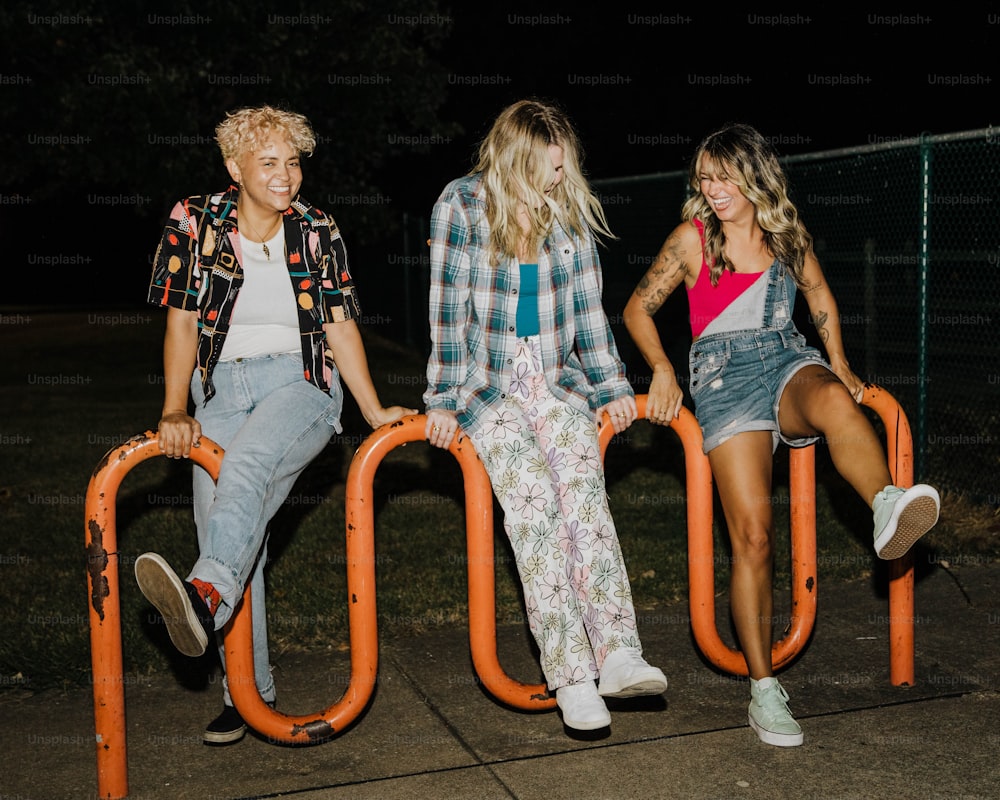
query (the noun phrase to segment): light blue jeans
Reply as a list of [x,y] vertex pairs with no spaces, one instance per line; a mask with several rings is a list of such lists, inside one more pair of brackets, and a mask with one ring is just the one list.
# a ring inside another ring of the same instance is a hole
[[[193,477],[193,500],[200,555],[187,579],[197,578],[215,585],[223,600],[215,616],[216,632],[220,632],[241,600],[248,581],[251,585],[255,676],[258,691],[266,702],[274,701],[275,691],[269,663],[264,580],[267,526],[286,499],[300,473],[325,449],[335,431],[339,433],[343,396],[338,374],[334,373],[330,395],[304,380],[301,354],[295,353],[219,362],[212,374],[217,393],[206,403],[198,371],[193,375],[190,388],[203,434],[225,449],[217,483],[201,468],[195,467]],[[221,633],[216,633],[220,658],[225,665]],[[227,682],[224,676],[224,703],[232,704]]]

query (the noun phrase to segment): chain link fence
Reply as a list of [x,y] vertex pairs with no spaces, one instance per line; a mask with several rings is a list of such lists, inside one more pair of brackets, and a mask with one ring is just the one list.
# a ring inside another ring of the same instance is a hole
[[[857,375],[890,391],[907,413],[914,436],[915,478],[964,495],[973,502],[1000,505],[1000,423],[1000,362],[996,331],[1000,318],[1000,131],[989,129],[782,158],[790,181],[792,197],[815,241],[815,250],[836,297],[847,356]],[[650,374],[623,325],[622,308],[668,234],[680,220],[680,209],[687,192],[686,173],[680,171],[594,181],[615,236],[602,253],[605,282],[605,306],[633,385],[639,394],[647,390]],[[404,340],[426,351],[426,219],[410,219],[410,241],[417,242],[406,262],[420,265],[408,274],[410,306]],[[685,292],[671,296],[656,318],[667,352],[685,386],[690,333]],[[804,301],[798,300],[795,315],[799,329],[819,347]]]

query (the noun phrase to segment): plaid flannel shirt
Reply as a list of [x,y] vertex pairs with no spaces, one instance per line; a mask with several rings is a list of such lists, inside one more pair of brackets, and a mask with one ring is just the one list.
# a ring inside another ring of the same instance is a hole
[[[210,377],[223,348],[238,293],[244,281],[237,217],[239,189],[232,185],[226,193],[190,197],[175,204],[154,257],[148,302],[198,312],[199,331],[197,362],[207,401],[216,393]],[[327,346],[323,324],[360,318],[360,310],[341,235],[334,221],[298,196],[284,213],[285,261],[296,298],[305,379],[328,393],[335,374],[335,363]]]
[[[512,362],[517,340],[515,324],[520,275],[517,258],[502,258],[497,266],[489,264],[489,228],[485,212],[485,190],[478,175],[456,179],[446,186],[432,210],[430,250],[431,280],[429,312],[432,347],[427,368],[428,388],[422,397],[427,409],[454,410],[464,431],[471,434],[481,424],[485,410],[505,400],[512,376]],[[538,259],[539,290],[538,305],[544,376],[553,395],[577,409],[594,412],[616,398],[635,394],[628,381],[602,303],[603,282],[594,234],[571,235],[556,222],[543,244]]]

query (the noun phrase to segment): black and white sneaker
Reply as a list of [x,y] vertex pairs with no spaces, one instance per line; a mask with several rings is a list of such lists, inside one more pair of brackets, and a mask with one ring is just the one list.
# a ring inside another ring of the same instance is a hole
[[206,744],[217,745],[225,745],[237,742],[244,737],[247,727],[240,713],[232,705],[224,704],[223,710],[206,728],[202,739]]
[[[247,730],[247,725],[238,711],[231,705],[224,703],[223,711],[207,726],[203,736],[204,743],[210,745],[226,745],[236,743],[243,738]],[[266,704],[273,709],[275,705],[275,700]]]
[[202,656],[214,634],[215,626],[213,617],[204,601],[190,582],[181,580],[162,557],[155,553],[144,553],[135,560],[135,572],[137,583],[144,596],[156,607],[165,621],[171,640],[180,652],[191,657]]

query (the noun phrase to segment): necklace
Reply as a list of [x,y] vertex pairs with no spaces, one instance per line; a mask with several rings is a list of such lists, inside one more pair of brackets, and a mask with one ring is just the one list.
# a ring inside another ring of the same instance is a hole
[[[261,236],[254,227],[250,224],[248,218],[246,221],[251,230],[261,241],[263,251],[267,260],[270,261],[270,252],[266,243],[268,236]],[[274,223],[268,228],[268,235],[274,228]],[[281,218],[280,214],[275,222],[280,222]]]

